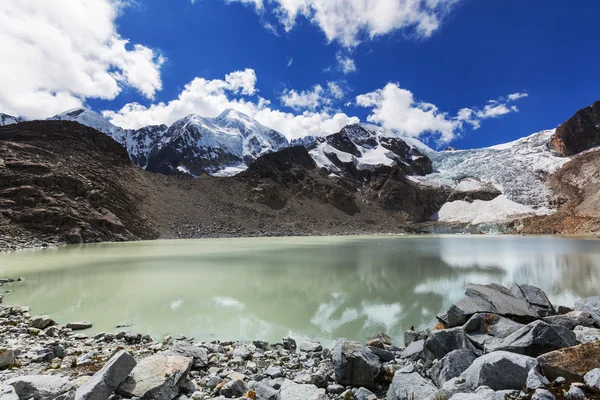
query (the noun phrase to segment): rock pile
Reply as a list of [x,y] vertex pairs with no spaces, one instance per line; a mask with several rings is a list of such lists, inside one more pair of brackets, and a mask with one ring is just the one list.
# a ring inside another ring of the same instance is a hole
[[255,400],[385,400],[569,399],[600,399],[600,333],[599,298],[584,299],[577,303],[574,310],[553,306],[541,289],[526,285],[514,285],[511,289],[493,285],[468,285],[465,297],[439,317],[441,323],[431,330],[406,332],[404,347],[394,346],[388,336],[381,334],[363,343],[342,338],[331,350],[314,341],[297,344],[292,338],[284,338],[281,343],[198,342],[182,337],[166,337],[162,342],[131,332],[101,333],[92,337],[73,331],[91,324],[82,322],[60,326],[48,316],[31,316],[27,307],[0,305],[0,400],[112,400],[129,399],[152,400],[248,399]]

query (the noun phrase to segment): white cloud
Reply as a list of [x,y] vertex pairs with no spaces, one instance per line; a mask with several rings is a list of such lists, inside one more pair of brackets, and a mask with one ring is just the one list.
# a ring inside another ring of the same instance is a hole
[[291,57],[290,57],[287,63],[286,68],[289,68],[293,63],[294,59]]
[[295,90],[285,90],[281,98],[282,103],[286,106],[297,110],[302,109],[307,109],[314,110],[318,107],[324,104],[328,104],[329,102],[328,98],[323,97],[324,91],[323,87],[319,85],[315,85],[311,90],[307,91],[298,92]]
[[127,39],[121,37],[116,30],[115,20],[125,1],[111,0],[3,0],[0,4],[0,39],[2,54],[0,65],[0,111],[30,118],[46,117],[83,104],[86,98],[114,99],[127,86],[133,87],[150,100],[162,87],[160,68],[165,60],[152,49],[138,44],[130,45]]
[[418,137],[428,134],[435,136],[439,143],[447,143],[451,141],[462,131],[464,122],[470,124],[474,130],[479,128],[482,120],[490,118],[495,118],[518,110],[516,106],[508,106],[503,98],[496,100],[490,100],[482,109],[474,108],[462,108],[454,118],[441,111],[433,104],[416,100],[410,91],[402,88],[396,83],[388,83],[384,88],[365,94],[356,97],[356,105],[371,108],[371,114],[366,118],[370,122],[380,124],[385,128],[394,130],[404,135],[412,137]]
[[510,101],[514,101],[523,98],[528,97],[528,94],[523,92],[519,93],[508,94],[508,100]]
[[[164,123],[168,125],[190,114],[196,114],[208,117],[214,117],[227,108],[235,109],[254,118],[263,124],[281,132],[291,139],[309,135],[319,136],[334,133],[349,124],[358,123],[359,119],[355,117],[350,117],[341,112],[333,113],[325,111],[305,111],[299,114],[284,112],[271,108],[268,100],[257,96],[253,102],[239,97],[245,94],[256,94],[256,74],[251,68],[226,75],[225,79],[207,80],[203,78],[196,78],[186,85],[178,98],[167,103],[157,103],[148,107],[135,103],[131,103],[126,105],[118,111],[104,111],[103,115],[113,123],[124,128],[136,129],[144,126]],[[326,90],[321,87],[321,91],[326,94]]]
[[[371,38],[398,30],[407,30],[410,34],[420,37],[429,37],[438,29],[443,19],[460,0],[272,0],[275,5],[274,14],[287,31],[293,29],[298,18],[303,16],[321,29],[329,41],[338,41],[343,47],[353,47],[365,38]],[[264,3],[260,0],[224,0],[228,2],[237,1],[248,4],[253,4],[259,12],[264,13]]]
[[340,99],[344,98],[345,94],[344,91],[338,83],[330,81],[331,82],[327,82],[328,89],[331,95],[336,99]]
[[338,68],[342,73],[347,74],[353,72],[357,70],[355,63],[353,59],[347,56],[346,56],[339,53],[336,55],[336,59],[338,63]]

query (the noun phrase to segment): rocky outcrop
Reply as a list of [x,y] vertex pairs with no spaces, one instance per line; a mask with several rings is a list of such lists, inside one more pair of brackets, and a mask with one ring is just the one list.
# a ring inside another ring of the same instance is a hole
[[125,380],[136,365],[135,359],[129,354],[122,350],[116,354],[95,374],[84,384],[77,390],[75,400],[107,400],[118,386]]
[[474,389],[481,386],[487,386],[495,390],[514,389],[518,390],[522,388],[526,382],[529,371],[538,364],[535,358],[504,351],[497,351],[477,358],[469,368],[464,371],[462,375],[464,376],[468,385]]
[[569,329],[559,325],[551,325],[539,320],[531,323],[519,329],[503,339],[497,344],[485,347],[489,351],[494,351],[503,350],[535,357],[558,349],[574,346],[578,344],[575,333]]
[[600,100],[590,106],[582,109],[567,121],[559,126],[551,140],[550,145],[552,149],[562,156],[571,156],[600,145]]

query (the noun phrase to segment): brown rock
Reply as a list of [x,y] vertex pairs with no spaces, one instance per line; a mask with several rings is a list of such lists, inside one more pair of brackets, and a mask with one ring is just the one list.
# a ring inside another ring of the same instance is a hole
[[583,381],[583,377],[586,373],[600,365],[600,341],[597,341],[558,350],[542,355],[537,358],[545,376],[553,380],[561,376],[568,380],[578,382]]
[[551,140],[550,147],[554,149],[559,155],[566,156],[571,156],[600,145],[600,101],[596,101],[593,105],[580,110],[566,122],[559,126]]

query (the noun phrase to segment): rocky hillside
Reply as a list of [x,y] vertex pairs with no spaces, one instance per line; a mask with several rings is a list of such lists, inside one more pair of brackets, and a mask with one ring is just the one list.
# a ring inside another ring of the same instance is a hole
[[550,147],[562,156],[572,156],[584,151],[600,145],[600,101],[596,101],[593,105],[580,110],[572,117],[567,121],[558,127],[555,134],[551,139]]
[[39,245],[46,243],[70,243],[148,239],[157,238],[157,232],[151,219],[139,207],[144,197],[144,190],[138,170],[130,164],[127,153],[121,145],[98,131],[73,122],[51,121],[38,121],[0,127],[0,241],[4,246]]

